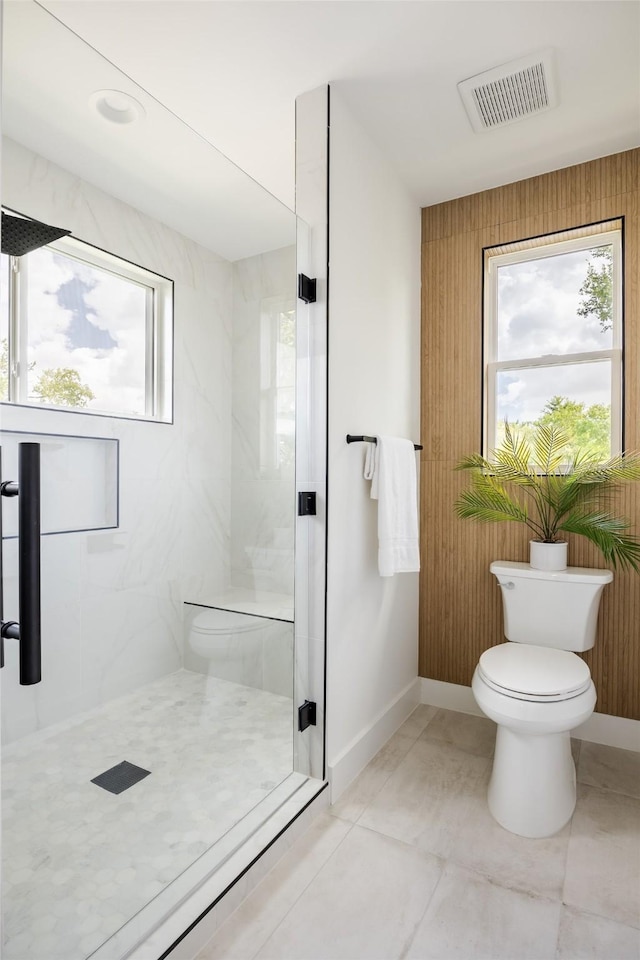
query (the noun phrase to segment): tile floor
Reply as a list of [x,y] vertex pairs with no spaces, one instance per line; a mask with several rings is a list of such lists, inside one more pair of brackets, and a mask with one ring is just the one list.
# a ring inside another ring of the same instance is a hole
[[[2,781],[3,825],[3,960],[83,960],[197,859],[292,772],[292,699],[182,670],[93,711],[74,722],[66,722],[3,749]],[[92,778],[124,760],[150,770],[152,774],[117,796],[91,783]]]
[[640,956],[640,754],[575,740],[580,799],[571,823],[551,839],[527,840],[500,829],[488,812],[485,799],[496,727],[488,720],[421,705],[326,815],[322,815],[220,929],[197,960],[400,960],[638,960]]

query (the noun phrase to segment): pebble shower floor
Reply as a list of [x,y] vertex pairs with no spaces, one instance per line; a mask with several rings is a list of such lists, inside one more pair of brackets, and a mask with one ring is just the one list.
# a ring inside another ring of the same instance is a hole
[[[4,748],[2,779],[3,847],[4,960],[84,960],[182,872],[279,784],[292,770],[292,702],[289,698],[182,670],[78,718]],[[90,780],[124,760],[142,767],[151,774],[116,796]]]

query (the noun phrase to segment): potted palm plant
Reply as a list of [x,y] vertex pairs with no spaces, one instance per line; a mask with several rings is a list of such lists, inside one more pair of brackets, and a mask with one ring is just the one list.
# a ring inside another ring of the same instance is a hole
[[[530,441],[506,425],[504,441],[488,460],[478,454],[466,457],[457,464],[456,469],[470,471],[470,486],[456,500],[455,509],[458,516],[483,523],[506,521],[523,523],[533,532],[530,560],[532,566],[544,569],[565,569],[567,544],[562,539],[562,533],[578,534],[590,540],[614,567],[630,568],[640,573],[640,538],[629,532],[631,525],[629,519],[613,516],[609,509],[612,497],[622,482],[640,480],[640,453],[628,453],[615,456],[604,462],[590,453],[567,455],[568,436],[553,425],[539,425]],[[547,545],[556,556],[545,559]]]

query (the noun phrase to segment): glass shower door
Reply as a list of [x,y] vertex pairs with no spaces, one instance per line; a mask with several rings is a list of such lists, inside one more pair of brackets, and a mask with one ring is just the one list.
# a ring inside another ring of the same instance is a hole
[[[41,462],[41,682],[20,684],[20,644],[8,629],[2,672],[3,960],[77,960],[120,957],[235,851],[306,779],[294,771],[294,642],[293,589],[295,517],[295,216],[34,2],[3,6],[3,202],[6,217],[58,227],[71,235],[28,250],[8,249],[0,286],[2,480],[27,485],[18,468],[21,444],[38,444]],[[18,498],[3,498],[4,621],[20,621],[20,605]],[[132,124],[109,124],[108,113],[124,103],[112,91],[129,97]],[[60,61],[74,65],[72,84],[55,67]]]

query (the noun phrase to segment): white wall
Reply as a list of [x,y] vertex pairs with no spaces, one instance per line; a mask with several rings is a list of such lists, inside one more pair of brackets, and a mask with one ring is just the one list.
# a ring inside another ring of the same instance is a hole
[[327,630],[327,752],[334,799],[391,734],[418,700],[417,665],[418,574],[402,574],[382,579],[377,572],[377,503],[370,500],[370,483],[362,478],[365,444],[345,444],[346,433],[399,435],[419,441],[420,211],[380,151],[355,120],[333,85],[330,98],[329,315],[329,452]]
[[[173,424],[152,423],[40,409],[1,407],[2,428],[77,435],[115,437],[120,440],[120,525],[119,530],[43,537],[43,682],[37,686],[21,687],[17,684],[16,643],[7,643],[7,667],[3,671],[3,732],[10,739],[38,730],[181,667],[183,598],[198,592],[202,582],[217,593],[229,583],[231,422],[231,334],[232,264],[13,142],[3,142],[3,203],[21,212],[70,228],[77,237],[175,280],[175,416]],[[5,542],[6,618],[16,619],[16,541]]]

